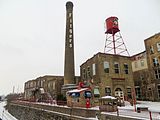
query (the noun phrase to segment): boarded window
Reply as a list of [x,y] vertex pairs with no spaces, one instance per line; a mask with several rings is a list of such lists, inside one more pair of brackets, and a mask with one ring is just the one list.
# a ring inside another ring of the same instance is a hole
[[95,64],[96,63],[92,64],[93,75],[96,75],[96,68]]

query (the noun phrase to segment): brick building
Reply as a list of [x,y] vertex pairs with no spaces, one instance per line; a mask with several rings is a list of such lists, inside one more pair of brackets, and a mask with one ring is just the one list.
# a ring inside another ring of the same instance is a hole
[[136,98],[139,100],[147,100],[148,98],[147,89],[149,78],[149,73],[148,69],[147,60],[146,51],[144,51],[142,52],[132,56],[131,58],[132,60],[132,65],[133,77],[135,86]]
[[32,97],[34,92],[37,90],[37,91],[40,90],[44,92],[48,92],[53,98],[57,98],[57,96],[61,94],[61,88],[64,83],[64,77],[62,76],[42,76],[44,77],[39,77],[33,80],[30,80],[25,83],[24,92],[26,100],[27,99],[31,98]]
[[134,92],[134,84],[132,71],[131,62],[131,58],[127,56],[116,55],[112,54],[98,53],[89,59],[80,66],[81,78],[84,81],[91,81],[91,82],[95,88],[99,90],[101,96],[110,95],[114,96],[118,96],[122,97],[126,99],[128,98],[132,98],[134,96],[132,96]]
[[158,101],[160,101],[160,33],[159,33],[157,34],[156,34],[146,39],[145,39],[144,43],[145,41],[145,46],[146,50],[147,58],[148,67],[150,79],[149,78],[148,92],[149,100]]

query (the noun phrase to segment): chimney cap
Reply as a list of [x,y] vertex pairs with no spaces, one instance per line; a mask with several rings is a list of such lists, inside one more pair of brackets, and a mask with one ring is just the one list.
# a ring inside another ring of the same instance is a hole
[[66,4],[66,8],[68,9],[69,8],[73,8],[73,3],[70,1],[69,0]]

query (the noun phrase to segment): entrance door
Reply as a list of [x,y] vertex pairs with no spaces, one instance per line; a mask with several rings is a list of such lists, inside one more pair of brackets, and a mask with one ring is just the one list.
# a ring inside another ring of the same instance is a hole
[[124,98],[124,94],[122,90],[120,89],[122,88],[116,88],[115,93],[115,97],[117,97]]

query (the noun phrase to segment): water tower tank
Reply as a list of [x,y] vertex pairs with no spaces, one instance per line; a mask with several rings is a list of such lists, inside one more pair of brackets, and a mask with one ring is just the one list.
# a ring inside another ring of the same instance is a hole
[[107,18],[105,22],[106,22],[106,32],[104,33],[109,34],[113,34],[113,35],[118,32],[120,31],[118,27],[118,18],[116,17],[111,17]]

